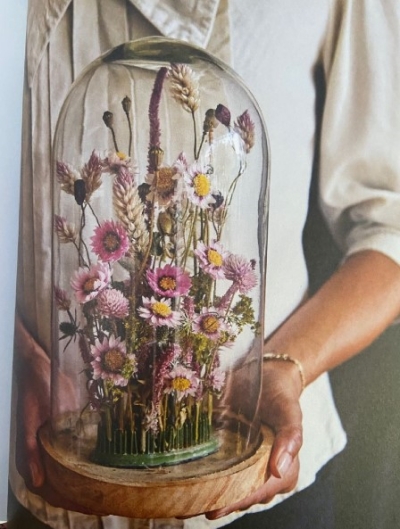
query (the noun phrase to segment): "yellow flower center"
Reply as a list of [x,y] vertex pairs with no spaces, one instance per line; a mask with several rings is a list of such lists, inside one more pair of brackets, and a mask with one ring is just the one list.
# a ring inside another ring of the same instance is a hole
[[118,158],[122,161],[124,161],[127,157],[125,153],[120,151],[117,151],[116,154]]
[[208,176],[202,173],[200,173],[193,178],[193,182],[195,193],[196,191],[197,196],[202,197],[203,197],[207,196],[210,192],[210,182]]
[[109,252],[112,252],[118,249],[120,246],[121,241],[117,234],[114,232],[108,232],[103,239],[102,243],[105,250]]
[[191,382],[187,378],[181,377],[177,377],[172,380],[172,387],[174,390],[183,392],[190,388],[191,386]]
[[86,293],[90,293],[94,291],[95,289],[95,283],[97,280],[97,278],[88,278],[83,285],[83,291]]
[[174,192],[176,182],[173,178],[175,174],[174,170],[169,167],[164,167],[159,170],[157,177],[156,186],[157,192],[161,194],[170,194]]
[[160,288],[165,291],[170,290],[175,290],[176,288],[176,281],[174,277],[169,276],[165,276],[160,279],[159,283],[158,283]]
[[124,365],[125,361],[125,357],[119,349],[115,348],[106,352],[103,358],[103,365],[106,371],[115,373],[120,372]]
[[153,312],[153,313],[157,315],[165,318],[169,316],[172,312],[170,307],[165,303],[161,302],[154,302],[151,307]]
[[213,249],[209,249],[207,253],[207,258],[209,263],[215,266],[220,267],[222,266],[223,262],[223,261],[222,257],[220,253]]
[[203,331],[207,334],[209,334],[217,332],[219,328],[219,321],[217,317],[212,315],[208,315],[201,319],[201,327]]

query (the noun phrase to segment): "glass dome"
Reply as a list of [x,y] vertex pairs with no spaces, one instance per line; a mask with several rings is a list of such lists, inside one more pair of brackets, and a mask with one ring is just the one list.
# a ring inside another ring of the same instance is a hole
[[[168,465],[175,477],[183,465],[186,478],[203,472],[200,461],[210,460],[213,470],[228,468],[254,454],[260,442],[260,426],[256,411],[260,389],[263,334],[267,228],[268,156],[266,134],[259,108],[241,80],[224,64],[192,45],[155,37],[122,44],[91,64],[73,85],[60,114],[54,142],[54,212],[52,425],[52,447],[90,464],[112,467],[157,468]],[[65,396],[72,380],[74,395]]]

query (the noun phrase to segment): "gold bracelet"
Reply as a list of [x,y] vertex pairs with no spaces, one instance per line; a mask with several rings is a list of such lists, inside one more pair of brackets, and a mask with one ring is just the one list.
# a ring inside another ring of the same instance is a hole
[[263,355],[263,360],[266,361],[274,360],[290,362],[296,365],[301,379],[302,391],[306,388],[306,381],[303,367],[301,363],[298,359],[293,358],[287,354],[279,354],[272,352],[268,352]]

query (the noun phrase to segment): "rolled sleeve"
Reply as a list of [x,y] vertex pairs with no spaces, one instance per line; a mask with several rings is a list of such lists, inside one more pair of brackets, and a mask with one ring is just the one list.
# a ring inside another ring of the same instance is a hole
[[346,255],[363,250],[371,249],[382,252],[400,264],[400,19],[400,3],[396,0],[349,0],[336,2],[324,51],[324,65],[326,76],[326,95],[321,136],[320,179],[320,198],[322,210],[337,242]]

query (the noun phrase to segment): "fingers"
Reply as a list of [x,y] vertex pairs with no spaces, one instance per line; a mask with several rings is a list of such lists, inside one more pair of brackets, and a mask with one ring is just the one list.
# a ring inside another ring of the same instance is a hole
[[270,457],[268,467],[269,473],[276,478],[284,478],[287,473],[291,468],[293,463],[297,457],[302,445],[302,429],[301,424],[293,423],[275,430],[275,438]]
[[265,484],[252,494],[240,501],[227,507],[206,513],[206,517],[211,520],[217,519],[236,511],[243,511],[256,504],[265,504],[270,502],[277,494],[289,492],[296,486],[299,468],[299,462],[297,457],[295,457],[286,471],[285,475],[281,478],[279,478],[272,476],[267,480]]

